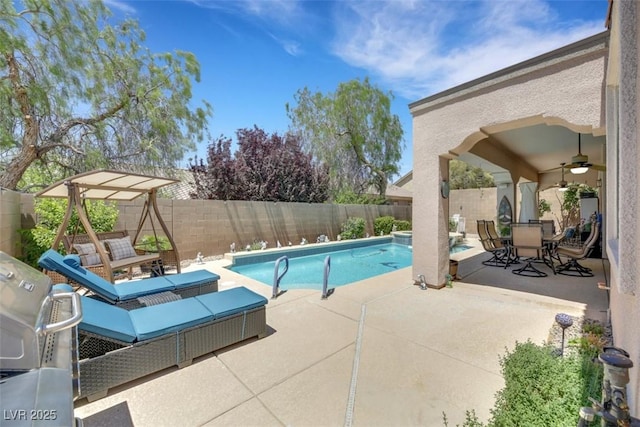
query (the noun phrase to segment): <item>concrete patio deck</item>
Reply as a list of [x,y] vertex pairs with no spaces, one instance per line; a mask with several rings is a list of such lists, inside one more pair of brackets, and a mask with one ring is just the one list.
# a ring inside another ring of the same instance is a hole
[[[606,320],[607,292],[597,288],[597,282],[605,280],[602,260],[589,259],[583,262],[597,272],[594,278],[575,278],[564,276],[530,279],[515,275],[509,270],[481,265],[488,254],[472,249],[451,257],[460,259],[459,274],[463,278],[450,288],[423,291],[414,285],[410,267],[340,288],[328,300],[321,300],[320,291],[292,290],[269,302],[267,309],[268,336],[260,340],[250,340],[196,360],[192,365],[182,369],[172,368],[110,391],[106,398],[91,403],[76,401],[75,416],[82,418],[85,426],[278,426],[401,425],[442,426],[444,412],[450,426],[463,423],[466,410],[474,409],[482,421],[489,418],[495,394],[503,385],[498,358],[519,341],[541,343],[546,340],[558,312]],[[206,267],[222,276],[220,289],[244,285],[269,298],[272,291],[269,287],[222,268],[224,260],[188,266],[187,271]]]

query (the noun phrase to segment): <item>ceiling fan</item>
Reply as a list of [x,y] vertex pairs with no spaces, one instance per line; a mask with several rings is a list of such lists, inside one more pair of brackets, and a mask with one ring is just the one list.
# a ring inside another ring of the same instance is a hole
[[568,190],[568,184],[564,176],[565,167],[566,163],[562,162],[564,163],[561,163],[561,181],[558,182],[557,186],[559,187],[557,191],[563,192]]
[[[578,137],[578,154],[572,157],[571,163],[565,166],[574,174],[579,174],[586,173],[589,168],[600,171],[606,171],[605,165],[593,164],[588,161],[588,156],[581,154],[581,135],[579,132]],[[564,171],[564,165],[563,167],[563,173]]]

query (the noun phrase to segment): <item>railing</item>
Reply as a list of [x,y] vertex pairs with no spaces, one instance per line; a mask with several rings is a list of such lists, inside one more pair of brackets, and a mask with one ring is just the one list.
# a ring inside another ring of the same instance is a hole
[[[274,276],[273,284],[272,299],[276,299],[279,294],[279,286],[280,282],[283,277],[287,272],[289,268],[289,261],[287,256],[282,256],[275,261]],[[284,260],[285,262],[285,266],[284,270],[280,275],[279,270],[280,262]]]
[[322,299],[327,299],[335,290],[335,288],[328,289],[328,280],[330,272],[330,256],[325,257],[324,266],[323,288],[322,293]]

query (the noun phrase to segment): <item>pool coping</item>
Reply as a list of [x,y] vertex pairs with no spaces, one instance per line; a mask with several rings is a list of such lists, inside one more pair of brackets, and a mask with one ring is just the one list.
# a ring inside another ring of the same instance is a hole
[[363,238],[319,243],[308,243],[304,245],[295,245],[278,248],[270,248],[262,250],[248,251],[242,251],[224,254],[224,259],[230,261],[230,265],[226,267],[245,265],[250,263],[254,263],[274,261],[284,255],[291,253],[296,253],[288,256],[293,257],[314,255],[326,252],[330,248],[340,250],[348,249],[354,247],[363,247],[385,243],[392,243],[393,237],[389,235],[384,236],[375,236]]

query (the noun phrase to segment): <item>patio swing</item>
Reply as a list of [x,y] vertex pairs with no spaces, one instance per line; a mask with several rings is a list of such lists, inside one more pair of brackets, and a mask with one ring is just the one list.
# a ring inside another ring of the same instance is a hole
[[[149,266],[154,274],[164,274],[163,267],[174,266],[180,274],[180,260],[174,240],[160,214],[157,203],[157,189],[180,181],[174,179],[107,170],[95,170],[70,177],[56,183],[37,193],[35,197],[68,198],[68,208],[52,244],[52,249],[57,250],[62,242],[67,253],[79,253],[84,267],[114,283],[117,277],[115,273],[121,270],[128,270],[127,277],[132,278],[132,268],[138,266]],[[86,200],[131,201],[143,195],[147,195],[135,234],[131,240],[127,230],[95,233],[86,212]],[[135,247],[147,218],[150,222],[157,250],[150,251]],[[77,234],[77,225],[71,235],[66,233],[74,208],[87,234]],[[154,214],[170,245],[170,249],[161,250],[153,219]],[[60,281],[61,277],[55,277],[56,272],[46,272],[55,280]]]

